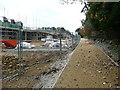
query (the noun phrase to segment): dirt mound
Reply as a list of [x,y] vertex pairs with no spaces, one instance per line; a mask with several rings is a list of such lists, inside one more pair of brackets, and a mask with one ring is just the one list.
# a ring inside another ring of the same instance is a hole
[[40,41],[33,41],[29,43],[32,45],[39,46],[40,46],[44,44],[44,42]]
[[18,55],[4,54],[2,56],[2,75],[3,77],[1,78],[5,78],[5,77],[13,75],[19,72],[20,70],[21,63],[24,69],[27,68],[34,66],[32,65],[40,64],[46,62],[48,61],[46,60],[50,60],[48,59],[54,55],[52,54],[37,54],[31,53],[33,54],[24,54],[22,58],[22,63],[20,60],[19,62]]

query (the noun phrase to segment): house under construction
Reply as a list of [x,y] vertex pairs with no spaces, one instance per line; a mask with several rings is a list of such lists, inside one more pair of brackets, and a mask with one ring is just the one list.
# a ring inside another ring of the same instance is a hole
[[[49,28],[49,30],[45,30],[41,29],[34,30],[28,27],[23,27],[23,23],[20,21],[16,21],[12,19],[7,19],[6,17],[2,17],[2,19],[0,21],[0,34],[1,34],[0,36],[2,36],[0,41],[1,41],[9,46],[14,43],[15,44],[15,40],[16,40],[16,44],[17,44],[17,42],[20,38],[24,41],[40,40],[42,39],[40,38],[45,38],[49,35],[53,37],[53,38],[57,38],[57,34],[56,34],[51,31],[53,30]],[[12,43],[11,41],[12,39]],[[15,45],[13,45],[15,46],[17,45]]]

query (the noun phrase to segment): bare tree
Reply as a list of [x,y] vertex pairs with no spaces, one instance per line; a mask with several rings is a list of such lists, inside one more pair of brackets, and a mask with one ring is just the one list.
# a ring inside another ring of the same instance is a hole
[[60,0],[61,4],[64,4],[62,5],[67,4],[76,4],[77,2],[81,2],[82,5],[85,0]]

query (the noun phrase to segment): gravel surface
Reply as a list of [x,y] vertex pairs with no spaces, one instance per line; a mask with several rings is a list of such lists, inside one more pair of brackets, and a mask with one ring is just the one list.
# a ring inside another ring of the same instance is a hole
[[[10,88],[8,87],[17,88],[59,88],[119,88],[118,79],[119,79],[118,74],[118,68],[100,49],[96,47],[96,45],[86,39],[81,39],[81,41],[79,44],[72,53],[67,54],[67,52],[62,53],[62,54],[60,57],[58,53],[55,54],[56,58],[52,54],[40,60],[47,60],[49,59],[47,58],[51,58],[50,62],[48,61],[47,62],[40,65],[34,66],[34,67],[29,69],[25,74],[19,77],[12,78],[9,80],[5,80],[3,83],[3,87],[5,87]],[[36,54],[35,54],[31,60],[35,60]],[[51,61],[52,59],[52,63]]]
[[[23,57],[25,61],[26,62],[24,62],[27,67],[26,66],[26,70],[24,70],[24,74],[19,76],[18,74],[16,77],[14,77],[6,79],[3,80],[2,83],[3,88],[32,88],[37,83],[41,80],[38,79],[38,77],[42,77],[43,73],[46,73],[44,72],[51,74],[53,71],[54,73],[58,71],[59,70],[55,71],[57,69],[61,70],[63,68],[59,66],[60,67],[55,67],[53,66],[57,66],[61,64],[62,66],[65,62],[65,60],[62,61],[62,57],[63,59],[64,57],[68,52],[63,52],[62,51],[61,56],[59,52],[56,52],[52,53],[54,52],[50,53],[39,54],[34,53],[26,54],[22,55],[25,57]],[[4,54],[5,58],[5,59],[3,63],[4,67],[3,69],[4,74],[3,75],[9,74],[10,75],[8,70],[6,69],[10,69],[10,72],[16,70],[20,71],[19,70],[19,68],[13,68],[17,65],[14,63],[18,61],[16,58],[15,62],[11,61],[10,60],[15,60],[10,57],[12,57],[14,58],[13,54],[7,54],[9,53],[5,54],[6,53],[2,54],[2,57]],[[8,65],[12,65],[14,67],[7,67]],[[58,62],[54,64],[54,62],[56,62],[57,60]],[[43,81],[42,83],[47,83]],[[9,61],[9,57],[10,58],[12,59],[10,59]],[[7,72],[4,71],[6,70]],[[7,61],[7,65],[6,63]]]
[[39,81],[32,87],[35,88],[53,88],[56,83],[58,79],[62,73],[66,66],[69,61],[70,56],[71,58],[72,53],[68,54],[63,58],[61,60],[57,61],[50,66],[48,70],[44,72],[40,75],[38,77]]
[[57,82],[55,86],[55,88],[119,88],[118,79],[119,79],[118,74],[118,67],[113,63],[111,61],[101,50],[96,47],[93,43],[86,39],[82,39],[80,43],[75,50],[75,51],[71,57],[71,58],[65,69]]

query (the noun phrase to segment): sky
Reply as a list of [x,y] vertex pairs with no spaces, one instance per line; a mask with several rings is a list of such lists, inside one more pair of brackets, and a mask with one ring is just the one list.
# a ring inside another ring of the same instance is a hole
[[85,19],[85,17],[84,13],[81,13],[81,9],[82,9],[84,5],[82,5],[78,2],[75,4],[61,4],[60,0],[0,0],[0,16],[5,16],[10,19],[14,19],[18,21],[22,21],[24,25],[24,26],[33,27],[64,27],[65,29],[71,31],[69,32],[74,32],[77,28],[81,27],[81,20],[84,19]]

